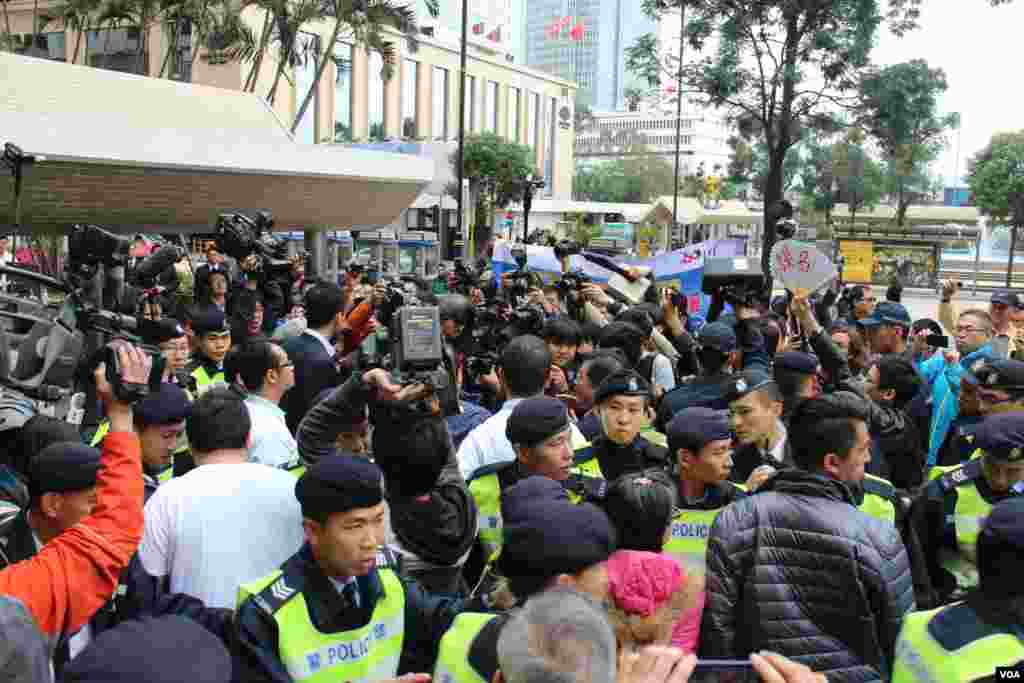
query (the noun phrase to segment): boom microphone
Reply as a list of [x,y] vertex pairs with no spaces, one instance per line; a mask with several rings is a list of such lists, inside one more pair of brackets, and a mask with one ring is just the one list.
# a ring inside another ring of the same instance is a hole
[[135,268],[133,278],[136,283],[143,285],[153,282],[162,273],[175,265],[181,256],[180,248],[173,246],[164,246],[141,261]]

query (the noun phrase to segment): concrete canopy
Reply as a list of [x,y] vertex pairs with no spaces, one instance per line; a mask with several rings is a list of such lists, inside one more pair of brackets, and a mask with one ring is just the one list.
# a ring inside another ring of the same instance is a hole
[[[366,225],[387,225],[409,206],[435,175],[432,161],[408,155],[295,143],[287,128],[261,98],[252,94],[132,75],[9,54],[0,54],[0,144],[11,141],[26,153],[45,157],[25,173],[21,203],[23,232],[60,229],[74,223],[92,223],[122,231],[210,231],[219,213],[232,210],[270,210],[279,229],[345,228]],[[0,226],[13,225],[13,183],[9,176],[0,180]]]

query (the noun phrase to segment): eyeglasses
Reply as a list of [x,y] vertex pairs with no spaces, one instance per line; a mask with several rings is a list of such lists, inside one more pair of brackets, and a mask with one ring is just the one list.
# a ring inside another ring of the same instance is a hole
[[981,328],[969,325],[963,326],[957,325],[954,331],[959,334],[960,333],[965,333],[984,332],[985,330]]

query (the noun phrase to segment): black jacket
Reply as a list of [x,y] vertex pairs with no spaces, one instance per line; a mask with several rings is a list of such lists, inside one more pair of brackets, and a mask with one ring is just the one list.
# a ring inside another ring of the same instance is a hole
[[[322,633],[338,633],[366,626],[383,591],[376,569],[357,580],[361,604],[357,607],[347,605],[313,558],[307,544],[282,565],[283,576],[288,586],[304,594],[313,626]],[[430,671],[437,654],[437,645],[455,617],[462,611],[486,611],[478,601],[465,601],[429,595],[415,582],[401,578],[405,595],[404,634],[399,673]],[[273,617],[253,598],[240,605],[236,618],[238,645],[235,679],[247,683],[270,681],[277,683],[290,683],[292,679],[279,658],[277,624]]]
[[764,455],[758,447],[753,444],[742,444],[733,452],[733,468],[729,476],[730,481],[739,484],[744,484],[748,479],[755,469],[763,465],[769,465],[779,470],[795,466],[791,451],[788,435],[783,445],[783,459],[781,463],[775,461],[772,457]]
[[641,435],[636,436],[632,443],[625,446],[619,445],[602,435],[593,441],[590,448],[592,454],[597,460],[604,479],[610,482],[625,474],[639,471],[652,467],[668,468],[668,454],[667,449],[649,441]]
[[307,333],[303,333],[285,343],[284,348],[294,366],[295,376],[295,384],[284,396],[281,402],[281,407],[286,414],[286,424],[294,434],[297,430],[300,422],[307,412],[320,392],[327,388],[341,383],[342,377],[334,357],[330,355],[319,339]]
[[361,374],[355,373],[346,381],[332,391],[326,399],[311,407],[300,420],[296,435],[297,446],[302,464],[308,466],[336,452],[335,441],[348,424],[365,417],[367,405],[370,399],[371,388],[363,382]]
[[900,536],[892,525],[854,510],[852,492],[841,482],[796,469],[784,470],[766,482],[758,492],[724,508],[711,528],[707,556],[707,599],[700,635],[700,656],[711,658],[742,658],[763,648],[783,654],[827,675],[829,681],[875,681],[887,678],[903,617],[914,605],[910,568]]

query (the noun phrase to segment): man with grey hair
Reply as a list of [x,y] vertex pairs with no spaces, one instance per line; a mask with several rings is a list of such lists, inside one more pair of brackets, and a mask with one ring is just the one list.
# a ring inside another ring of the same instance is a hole
[[532,598],[510,618],[502,630],[497,643],[498,666],[504,683],[613,683],[616,679],[616,659],[617,647],[614,633],[601,607],[590,596],[565,588],[556,588],[541,593]]

